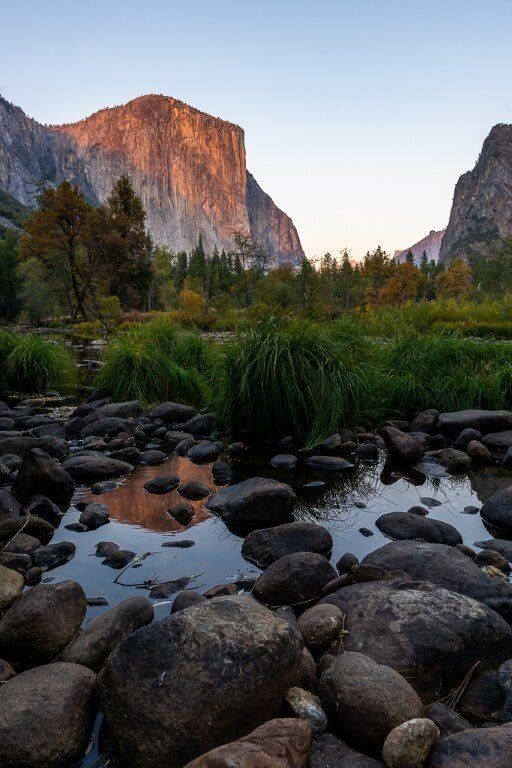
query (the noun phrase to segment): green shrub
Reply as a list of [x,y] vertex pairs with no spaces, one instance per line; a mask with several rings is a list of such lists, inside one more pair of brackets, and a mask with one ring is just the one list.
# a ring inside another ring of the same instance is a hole
[[116,400],[139,399],[146,404],[170,399],[202,406],[208,399],[215,355],[213,345],[207,345],[198,334],[182,331],[162,320],[156,320],[127,330],[114,337],[104,349],[102,355],[103,365],[96,378],[96,385],[105,388]]
[[[13,335],[8,343],[9,350],[5,358],[5,376],[4,387],[26,393],[42,393],[49,388],[72,387],[77,384],[77,371],[72,355],[60,344],[40,337],[34,334]],[[0,341],[0,358],[2,354]]]
[[362,371],[352,346],[343,341],[342,331],[305,321],[270,318],[264,322],[240,331],[234,340],[227,343],[215,389],[216,408],[223,424],[237,434],[247,430],[257,439],[291,434],[298,438],[309,448],[341,426],[356,423],[360,410],[364,388]]

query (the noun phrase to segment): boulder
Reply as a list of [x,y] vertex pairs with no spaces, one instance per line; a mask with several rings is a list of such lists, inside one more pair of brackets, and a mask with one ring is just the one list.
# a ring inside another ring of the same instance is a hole
[[484,436],[481,441],[491,452],[506,452],[512,445],[512,428],[501,432],[491,433]]
[[151,450],[147,450],[141,453],[140,458],[141,463],[152,466],[158,466],[165,462],[168,456],[162,451],[153,449]]
[[151,419],[159,419],[166,424],[181,423],[186,422],[194,416],[195,412],[194,408],[189,406],[172,402],[158,404],[150,413]]
[[22,575],[15,570],[8,568],[0,564],[0,615],[22,594],[24,587],[24,579]]
[[4,545],[3,551],[12,554],[30,555],[41,547],[41,541],[35,537],[25,533],[18,533]]
[[462,537],[455,527],[447,523],[412,512],[391,512],[380,516],[375,523],[378,529],[390,538],[397,540],[420,540],[432,543],[439,543],[454,546],[462,541]]
[[428,456],[434,458],[450,471],[460,471],[467,469],[471,466],[471,458],[463,451],[452,448],[441,448],[443,449],[428,452]]
[[471,428],[477,430],[483,435],[493,432],[497,432],[512,429],[512,412],[508,411],[495,411],[471,409],[461,411],[441,413],[438,420],[437,427],[438,431],[451,437],[456,438],[464,429]]
[[192,589],[184,589],[177,594],[173,602],[171,609],[171,614],[188,608],[194,605],[207,602],[207,598]]
[[312,523],[303,523],[295,522],[257,530],[248,534],[242,545],[242,556],[262,568],[267,567],[283,556],[297,552],[314,552],[327,556],[332,550],[333,542],[331,534],[323,526]]
[[79,518],[79,523],[85,526],[89,529],[95,529],[109,522],[110,513],[108,507],[102,503],[88,503],[82,511]]
[[143,596],[132,596],[122,601],[98,617],[90,621],[63,654],[62,661],[73,662],[97,671],[101,667],[110,653],[126,637],[141,627],[152,623],[154,613],[152,601]]
[[472,441],[480,441],[482,436],[480,431],[470,428],[466,428],[461,431],[454,443],[456,449],[466,452],[469,445]]
[[192,462],[199,464],[213,462],[218,458],[222,450],[222,444],[221,444],[207,440],[196,442],[188,451],[187,456]]
[[480,510],[482,518],[492,527],[508,533],[512,533],[512,484],[490,496],[485,502]]
[[123,419],[136,418],[143,414],[143,408],[140,402],[136,400],[119,403],[109,403],[94,409],[87,415],[86,420],[89,423],[96,421],[101,418],[111,418],[111,417]]
[[488,448],[479,441],[473,440],[468,444],[467,449],[467,454],[471,459],[473,463],[489,463],[492,459],[492,454]]
[[483,573],[473,560],[454,547],[449,547],[443,544],[434,544],[411,541],[396,541],[385,545],[367,555],[363,560],[364,564],[376,565],[389,571],[403,571],[414,580],[427,581],[463,595],[473,598],[487,604],[498,599],[512,600],[512,585],[498,583]]
[[150,493],[162,495],[169,493],[178,487],[180,480],[176,475],[170,475],[168,476],[159,476],[151,479],[144,484],[144,489]]
[[132,551],[119,548],[108,553],[102,561],[102,563],[114,569],[120,569],[128,565],[135,557],[136,553]]
[[0,658],[0,687],[4,683],[13,678],[16,674],[15,670],[6,662]]
[[63,513],[57,505],[47,497],[43,495],[35,495],[29,499],[28,503],[23,507],[22,514],[25,515],[29,514],[34,515],[46,521],[54,527],[58,526],[63,516]]
[[499,553],[512,564],[512,541],[501,539],[489,539],[491,540],[478,541],[474,542],[474,545],[482,549],[495,551]]
[[425,450],[425,441],[418,436],[407,434],[391,426],[386,426],[381,429],[381,435],[391,457],[407,463],[415,463],[420,460]]
[[427,433],[431,433],[436,429],[440,413],[435,409],[427,409],[416,416],[409,424],[409,431],[413,433],[418,432]]
[[13,454],[22,458],[31,450],[35,448],[41,449],[50,456],[61,461],[65,458],[68,450],[68,446],[64,440],[52,437],[13,436],[11,437],[0,437],[0,456],[7,454]]
[[73,558],[76,550],[75,544],[71,542],[62,541],[57,543],[51,543],[45,546],[42,546],[32,553],[32,562],[34,566],[42,568],[44,571],[52,569],[64,564]]
[[311,752],[311,768],[385,768],[382,763],[349,747],[346,743],[336,736],[330,733],[326,733],[314,739]]
[[212,474],[214,481],[217,486],[221,486],[226,485],[231,482],[233,474],[231,469],[229,465],[225,462],[220,459],[213,464],[212,469]]
[[28,451],[25,455],[13,485],[13,491],[19,499],[27,499],[37,494],[47,495],[53,497],[69,494],[74,489],[74,483],[69,473],[59,465],[57,460],[51,457],[41,449],[35,448]]
[[417,582],[379,581],[345,587],[336,593],[323,598],[322,603],[337,605],[345,615],[345,628],[348,633],[343,640],[345,651],[361,651],[378,662],[399,670],[420,694],[425,703],[430,703],[459,685],[473,665],[479,661],[483,667],[495,667],[502,661],[512,657],[512,629],[498,614],[475,600],[428,583]]
[[428,757],[434,745],[440,737],[440,733],[436,725],[430,720],[426,718],[417,718],[401,724],[392,730],[388,735],[383,746],[382,755],[387,768],[423,768]]
[[27,517],[23,516],[16,518],[7,519],[0,523],[0,542],[8,540],[17,534],[23,532],[23,534],[32,536],[44,541],[48,540],[54,533],[54,528],[45,520],[40,519],[35,515],[30,515],[27,521]]
[[296,499],[296,495],[290,486],[272,479],[255,477],[219,490],[208,501],[205,508],[221,517],[226,524],[257,525],[269,525],[284,521],[291,516]]
[[125,462],[99,455],[92,456],[75,456],[70,458],[64,462],[64,468],[71,476],[75,482],[82,484],[90,484],[127,474],[133,470],[133,466]]
[[417,694],[407,680],[391,667],[379,664],[364,654],[347,651],[335,659],[322,675],[319,685],[319,696],[329,715],[343,737],[367,750],[380,750],[388,734],[396,727],[406,721],[423,715],[423,705]]
[[180,768],[190,760],[220,745],[243,736],[275,714],[286,691],[294,684],[302,649],[302,641],[296,628],[276,618],[270,611],[247,598],[228,597],[193,606],[141,629],[126,638],[109,656],[99,677],[100,696],[109,730],[123,760],[134,768]]
[[91,735],[96,711],[95,686],[95,673],[79,665],[64,663],[56,663],[28,670],[16,676],[0,687],[0,765],[4,768],[60,768],[73,765],[82,758]]
[[308,649],[313,652],[319,652],[326,649],[334,642],[340,639],[342,631],[344,627],[344,618],[343,614],[338,607],[333,605],[322,604],[316,605],[306,610],[299,618],[297,622],[298,628],[302,635],[305,644]]
[[86,426],[81,432],[82,437],[105,437],[109,435],[115,435],[121,432],[128,432],[134,429],[134,423],[128,420],[118,417],[109,417],[103,416],[88,422],[89,416],[86,420]]
[[441,702],[437,702],[429,706],[426,711],[426,716],[436,725],[439,730],[441,738],[445,738],[453,734],[472,727],[470,723],[461,715]]
[[315,455],[307,458],[305,461],[306,466],[313,470],[319,471],[334,472],[342,471],[351,468],[355,465],[342,458],[334,456],[329,456]]
[[56,584],[41,584],[27,591],[14,603],[7,610],[0,620],[0,657],[27,665],[48,662],[55,659],[75,636],[79,629],[87,610],[86,597],[81,586],[75,581],[66,581]]
[[311,727],[302,719],[286,719],[282,718],[268,721],[249,734],[234,742],[216,748],[187,764],[186,768],[232,768],[236,766],[242,768],[309,768],[309,759],[312,737]]
[[214,418],[213,414],[198,414],[185,422],[182,426],[184,430],[195,436],[206,436],[210,434],[214,427]]
[[280,470],[289,471],[295,468],[298,460],[297,457],[292,454],[277,454],[270,459],[270,465],[275,468]]
[[283,557],[271,564],[255,583],[253,590],[254,597],[262,602],[273,605],[293,605],[302,604],[321,597],[323,586],[337,577],[337,572],[327,559],[320,554],[308,552],[298,552]]
[[21,505],[17,499],[6,489],[0,488],[0,523],[5,520],[19,517],[21,513]]
[[509,768],[512,763],[512,725],[502,725],[504,726],[468,730],[462,731],[440,741],[431,754],[428,764],[428,768]]
[[180,484],[178,488],[178,493],[184,498],[191,500],[200,500],[207,497],[211,494],[211,489],[202,482],[196,480],[192,480]]

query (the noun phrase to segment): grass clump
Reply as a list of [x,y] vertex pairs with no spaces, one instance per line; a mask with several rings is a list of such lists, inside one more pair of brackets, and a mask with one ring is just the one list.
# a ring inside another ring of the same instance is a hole
[[248,432],[257,439],[290,434],[301,440],[306,447],[312,447],[339,427],[356,423],[360,409],[364,388],[363,375],[352,346],[348,342],[342,328],[328,327],[302,320],[270,318],[266,321],[240,331],[232,342],[228,342],[221,364],[215,394],[217,412],[223,424],[234,433]]
[[484,408],[497,409],[509,407],[512,396],[512,346],[509,342],[490,341],[467,338],[455,333],[437,332],[423,333],[413,329],[398,332],[394,338],[374,347],[374,409],[382,416],[399,414],[408,417],[415,412],[431,407],[446,411],[451,411],[469,408]]
[[72,356],[64,346],[53,341],[42,338],[36,334],[18,335],[0,334],[0,359],[2,363],[3,376],[0,384],[4,390],[9,389],[29,393],[43,393],[49,388],[69,388],[75,386],[77,382],[77,373],[75,364]]
[[95,380],[96,385],[106,389],[117,400],[137,399],[147,404],[170,399],[199,406],[205,403],[209,396],[212,372],[215,356],[214,350],[197,334],[180,330],[164,321],[158,320],[130,328],[116,336],[105,348],[102,355],[102,367]]

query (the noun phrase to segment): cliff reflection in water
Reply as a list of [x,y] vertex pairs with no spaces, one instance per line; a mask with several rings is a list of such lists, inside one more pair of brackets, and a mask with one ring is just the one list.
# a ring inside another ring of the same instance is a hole
[[211,473],[211,465],[196,465],[183,457],[173,456],[159,466],[139,466],[133,473],[122,480],[120,486],[114,490],[101,495],[87,495],[88,500],[106,504],[110,511],[110,517],[119,522],[141,527],[156,532],[177,532],[185,530],[211,517],[203,507],[207,500],[191,501],[196,515],[188,525],[183,526],[166,513],[170,506],[184,500],[176,490],[164,495],[153,494],[146,491],[143,486],[147,481],[159,476],[176,475],[182,483],[194,480],[203,483],[214,491],[217,489]]

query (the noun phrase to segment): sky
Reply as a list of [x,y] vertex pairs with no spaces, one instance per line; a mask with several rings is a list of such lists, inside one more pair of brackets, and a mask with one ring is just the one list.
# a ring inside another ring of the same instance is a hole
[[248,168],[280,207],[294,219],[306,254],[311,257],[348,248],[355,259],[379,244],[389,252],[408,247],[432,229],[442,229],[448,221],[454,186],[460,174],[472,168],[490,128],[498,122],[512,122],[512,2],[505,0],[252,0],[0,0],[0,94],[43,123],[69,122],[146,93],[164,93],[209,113],[239,124],[245,129]]

